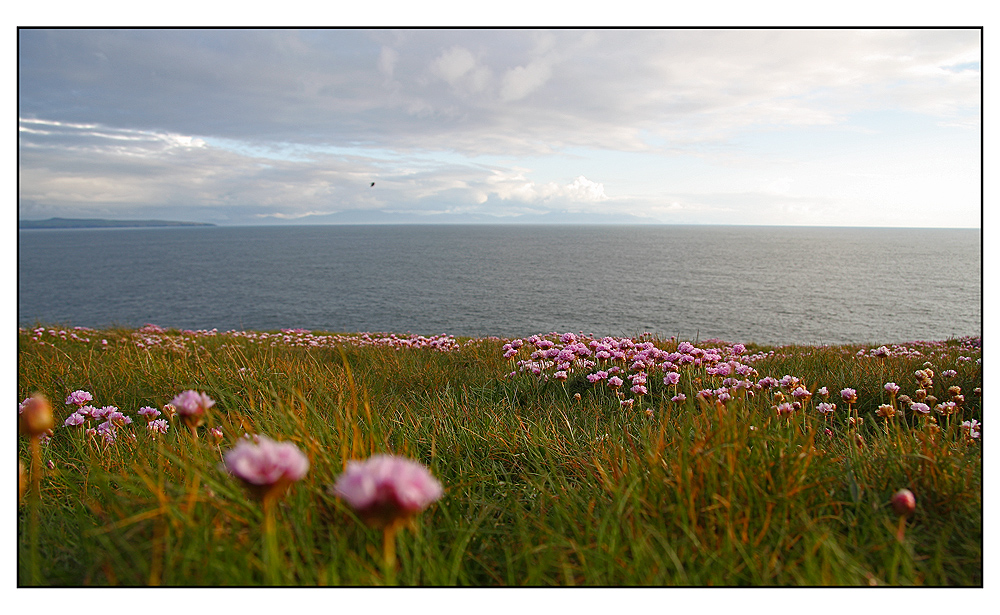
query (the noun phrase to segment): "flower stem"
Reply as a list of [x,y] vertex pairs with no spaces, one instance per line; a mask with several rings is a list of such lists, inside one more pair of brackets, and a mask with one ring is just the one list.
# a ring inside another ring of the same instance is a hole
[[278,550],[276,536],[274,505],[274,498],[270,497],[265,497],[263,503],[265,519],[264,536],[264,551],[263,555],[267,584],[273,586],[280,585],[279,573]]
[[30,519],[29,523],[30,547],[30,556],[29,565],[31,584],[36,586],[41,585],[40,563],[38,550],[39,536],[39,511],[41,496],[40,488],[41,460],[41,448],[39,436],[33,436],[29,439],[32,454],[31,469],[31,488],[29,496],[29,509]]
[[383,570],[386,584],[390,586],[396,586],[396,581],[395,575],[396,569],[396,551],[395,536],[398,528],[398,524],[394,522],[387,525],[383,531]]

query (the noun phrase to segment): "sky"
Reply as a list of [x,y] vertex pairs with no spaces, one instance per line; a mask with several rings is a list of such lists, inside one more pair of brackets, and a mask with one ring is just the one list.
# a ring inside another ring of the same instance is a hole
[[44,219],[49,217],[180,220],[232,225],[374,222],[584,222],[945,227],[981,227],[981,30],[974,29],[473,29],[168,30],[24,29],[18,31],[18,219]]

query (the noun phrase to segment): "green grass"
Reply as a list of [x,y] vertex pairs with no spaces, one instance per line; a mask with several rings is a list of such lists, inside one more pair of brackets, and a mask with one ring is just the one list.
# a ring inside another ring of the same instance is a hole
[[[221,455],[247,432],[293,442],[309,456],[310,471],[277,506],[281,585],[384,585],[380,531],[366,527],[329,489],[348,461],[387,451],[422,461],[445,487],[445,495],[397,536],[397,585],[526,586],[753,586],[982,585],[982,443],[969,438],[961,422],[981,418],[981,350],[976,339],[910,344],[907,355],[857,357],[868,346],[747,348],[756,377],[795,375],[815,396],[788,419],[777,416],[772,390],[736,396],[724,405],[695,398],[699,388],[720,388],[723,379],[693,365],[684,366],[678,390],[663,384],[661,371],[649,370],[649,392],[623,408],[618,392],[589,382],[577,365],[565,381],[517,372],[515,360],[528,360],[529,344],[508,361],[498,339],[457,340],[457,350],[363,346],[343,341],[307,348],[277,336],[262,343],[242,335],[160,332],[140,348],[135,342],[150,335],[127,329],[77,332],[80,339],[19,331],[18,399],[38,392],[52,401],[58,426],[40,453],[55,466],[34,470],[40,482],[37,544],[33,545],[30,488],[18,509],[18,585],[245,586],[265,584],[263,512],[221,465]],[[893,380],[911,397],[917,388],[913,373],[932,363],[935,396],[944,402],[948,386],[959,386],[966,399],[956,414],[932,420],[905,411],[886,423],[874,411],[890,399],[882,385]],[[217,402],[196,439],[175,419],[168,433],[152,440],[136,412],[141,406],[161,407],[184,389],[202,390]],[[93,406],[115,405],[136,422],[113,445],[61,424],[71,411],[61,400],[77,388],[93,393]],[[900,543],[889,499],[901,487],[916,493],[917,508]],[[856,388],[863,446],[856,446],[840,391]],[[822,385],[839,406],[831,419],[815,411]],[[17,452],[25,467],[31,467],[30,441],[22,435]],[[216,425],[226,434],[218,446],[205,430]],[[652,341],[666,352],[678,348],[673,339]],[[30,571],[34,556],[41,565],[38,579]],[[670,401],[677,390],[688,395],[685,402]]]

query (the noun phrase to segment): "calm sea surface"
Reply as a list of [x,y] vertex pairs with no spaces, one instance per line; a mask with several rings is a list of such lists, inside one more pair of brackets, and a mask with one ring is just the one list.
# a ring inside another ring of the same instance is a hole
[[980,230],[678,226],[304,226],[18,231],[18,325],[51,324],[97,327],[153,323],[166,327],[270,330],[290,327],[325,331],[518,336],[555,331],[580,331],[597,335],[634,335],[647,331],[666,336],[774,344],[893,343],[981,334],[982,263]]

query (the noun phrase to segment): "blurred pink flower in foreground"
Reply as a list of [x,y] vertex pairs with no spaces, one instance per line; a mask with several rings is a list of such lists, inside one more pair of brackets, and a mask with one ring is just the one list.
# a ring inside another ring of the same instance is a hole
[[186,390],[175,397],[170,403],[188,426],[196,427],[200,425],[204,422],[204,412],[216,403],[207,394],[191,390]]
[[240,440],[235,447],[227,452],[224,457],[226,469],[234,476],[242,481],[253,497],[262,500],[282,494],[289,485],[305,476],[309,468],[308,458],[292,442],[277,442],[264,436],[258,436],[256,444],[246,440]]
[[433,477],[425,466],[413,460],[391,455],[375,455],[364,461],[350,461],[333,488],[333,493],[346,501],[366,523],[375,526],[391,526],[424,509],[443,495],[442,485]]
[[891,503],[893,509],[896,514],[901,516],[913,514],[915,508],[915,496],[909,489],[901,489],[892,496]]

